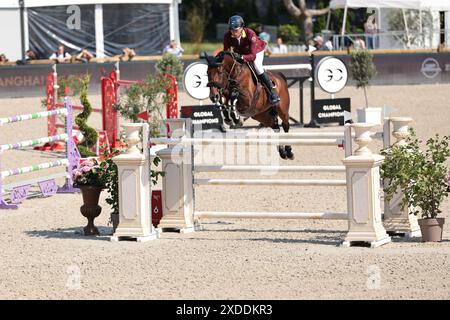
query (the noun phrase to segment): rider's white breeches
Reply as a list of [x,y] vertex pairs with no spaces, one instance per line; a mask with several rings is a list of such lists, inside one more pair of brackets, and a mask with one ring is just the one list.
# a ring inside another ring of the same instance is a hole
[[264,51],[260,51],[262,52],[257,53],[254,62],[255,70],[258,76],[264,73],[263,63],[264,55]]

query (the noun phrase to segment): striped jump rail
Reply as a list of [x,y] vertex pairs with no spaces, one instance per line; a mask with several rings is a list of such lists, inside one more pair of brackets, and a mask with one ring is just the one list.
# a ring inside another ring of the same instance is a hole
[[20,168],[16,168],[4,171],[1,172],[1,178],[18,175],[35,171],[39,171],[40,170],[45,169],[62,166],[66,166],[70,163],[67,159],[63,159],[61,160],[57,160],[34,165]]
[[0,145],[0,151],[4,151],[8,150],[19,149],[26,147],[38,145],[45,143],[59,141],[67,141],[68,139],[68,135],[66,134],[61,134],[54,136],[35,139],[23,141],[17,143]]
[[33,120],[42,118],[46,118],[52,116],[59,115],[63,115],[67,116],[69,114],[68,113],[67,109],[58,109],[56,110],[39,112],[37,113],[27,114],[21,115],[2,118],[0,118],[0,125],[4,125],[6,124],[25,121],[29,120]]

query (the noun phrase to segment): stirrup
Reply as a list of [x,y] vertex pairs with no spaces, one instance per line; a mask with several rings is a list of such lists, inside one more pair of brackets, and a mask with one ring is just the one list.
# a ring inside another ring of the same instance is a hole
[[273,93],[269,94],[269,101],[271,105],[275,105],[279,103],[280,102],[280,98],[277,94]]

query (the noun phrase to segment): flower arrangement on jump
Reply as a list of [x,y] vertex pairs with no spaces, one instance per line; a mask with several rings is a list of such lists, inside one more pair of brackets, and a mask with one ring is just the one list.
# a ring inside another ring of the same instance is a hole
[[106,161],[100,161],[95,158],[89,158],[89,159],[80,164],[78,168],[73,171],[73,180],[75,186],[95,186],[104,188],[108,180],[109,172],[109,163]]

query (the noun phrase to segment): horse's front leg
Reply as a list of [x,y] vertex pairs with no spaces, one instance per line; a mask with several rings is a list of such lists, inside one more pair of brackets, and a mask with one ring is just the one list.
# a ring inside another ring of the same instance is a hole
[[229,100],[229,106],[230,110],[229,112],[235,128],[243,126],[243,122],[236,109],[236,105],[238,101],[239,93],[240,92],[234,91],[233,91]]
[[219,94],[218,92],[215,98],[215,104],[219,109],[222,115],[222,117],[226,125],[231,126],[233,121],[231,117],[230,118],[230,113],[227,106],[225,100],[224,102],[223,94],[221,91]]

